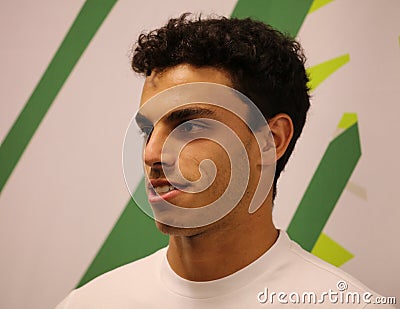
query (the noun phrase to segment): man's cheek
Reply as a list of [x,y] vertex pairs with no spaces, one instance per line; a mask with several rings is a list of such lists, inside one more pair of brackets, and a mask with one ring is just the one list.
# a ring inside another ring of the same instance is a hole
[[197,181],[200,177],[199,166],[197,163],[197,161],[183,152],[181,152],[176,168],[176,172],[180,172],[181,174],[187,181],[192,182]]
[[201,168],[201,162],[208,159],[212,159],[208,154],[203,152],[202,148],[206,147],[208,146],[188,144],[181,152],[179,155],[178,162],[179,163],[177,167],[181,173],[188,181],[193,182],[200,180],[205,171],[207,173],[208,171]]

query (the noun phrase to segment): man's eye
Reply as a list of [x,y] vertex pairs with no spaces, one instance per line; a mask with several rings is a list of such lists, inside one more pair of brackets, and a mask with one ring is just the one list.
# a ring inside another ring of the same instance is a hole
[[182,133],[196,133],[206,128],[206,126],[194,121],[186,121],[178,126],[178,131]]

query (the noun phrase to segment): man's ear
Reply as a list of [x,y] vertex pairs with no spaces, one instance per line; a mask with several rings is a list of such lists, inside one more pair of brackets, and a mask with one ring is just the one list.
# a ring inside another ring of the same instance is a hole
[[269,128],[266,125],[255,132],[255,136],[257,140],[258,144],[260,148],[258,149],[261,151],[261,155],[258,160],[258,165],[264,166],[268,166],[276,164],[276,159],[275,144],[273,135]]
[[279,160],[284,154],[293,136],[294,130],[293,123],[289,115],[281,113],[274,116],[273,118],[269,119],[268,123],[271,132],[274,139],[276,155],[276,160]]

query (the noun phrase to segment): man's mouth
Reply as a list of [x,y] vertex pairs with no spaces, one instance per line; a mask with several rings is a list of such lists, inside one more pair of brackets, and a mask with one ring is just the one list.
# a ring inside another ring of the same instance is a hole
[[154,188],[154,190],[157,194],[161,195],[160,194],[166,193],[175,189],[175,187],[171,185],[162,185],[164,186],[159,186]]
[[[148,185],[148,199],[150,203],[154,203],[162,201],[167,201],[184,192],[178,189],[173,185],[171,184],[166,180],[164,179],[151,179]],[[181,187],[183,186],[178,186]]]

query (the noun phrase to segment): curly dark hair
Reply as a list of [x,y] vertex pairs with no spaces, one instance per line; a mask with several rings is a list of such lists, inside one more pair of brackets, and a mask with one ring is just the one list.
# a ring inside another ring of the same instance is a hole
[[178,18],[170,19],[165,26],[145,34],[140,35],[132,55],[132,67],[135,72],[150,75],[153,70],[162,70],[180,64],[188,64],[198,67],[211,66],[226,71],[230,76],[235,89],[243,93],[253,101],[267,120],[280,113],[288,114],[292,120],[294,128],[293,137],[284,155],[278,160],[274,180],[274,198],[276,194],[276,183],[289,158],[302,131],[310,104],[309,99],[308,77],[304,66],[306,59],[300,44],[290,37],[261,22],[249,18],[243,19],[220,17],[205,18],[195,17],[189,13],[185,13]]

